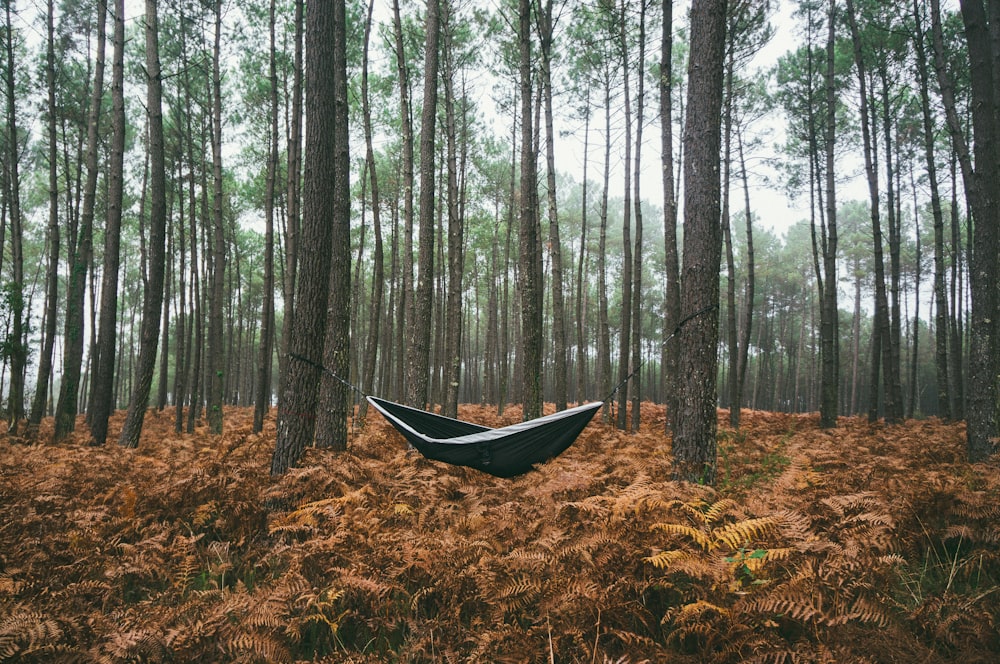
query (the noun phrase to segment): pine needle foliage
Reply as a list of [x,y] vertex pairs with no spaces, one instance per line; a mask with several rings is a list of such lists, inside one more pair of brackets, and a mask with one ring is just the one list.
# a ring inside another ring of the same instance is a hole
[[[268,474],[275,429],[272,413],[261,434],[251,434],[252,411],[231,411],[223,436],[173,434],[173,417],[151,412],[138,450],[88,447],[84,433],[59,445],[27,445],[0,435],[0,662],[645,662],[991,662],[1000,657],[1000,478],[996,462],[965,464],[963,425],[926,420],[885,428],[844,417],[833,431],[819,429],[818,417],[746,412],[740,432],[726,429],[727,413],[720,413],[720,446],[725,447],[725,469],[717,489],[671,481],[670,441],[661,434],[663,410],[645,403],[643,428],[631,436],[595,422],[562,457],[525,476],[508,481],[414,457],[384,420],[375,416],[352,437],[348,453],[308,450],[300,466],[274,481]],[[514,408],[502,420],[485,407],[462,407],[460,417],[497,427],[521,419]]]

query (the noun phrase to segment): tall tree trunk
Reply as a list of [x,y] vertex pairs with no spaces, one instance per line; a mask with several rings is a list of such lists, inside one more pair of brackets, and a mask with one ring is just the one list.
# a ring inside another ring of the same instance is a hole
[[[187,433],[193,433],[203,402],[202,393],[205,385],[203,368],[205,355],[204,332],[206,301],[205,275],[206,271],[204,258],[207,254],[205,224],[201,224],[200,234],[198,219],[208,219],[207,169],[203,159],[201,163],[196,162],[194,139],[190,137],[191,166],[192,170],[190,178],[194,183],[196,167],[201,173],[199,198],[192,198],[190,219],[192,288],[191,295],[193,306],[193,319],[190,329],[192,337],[192,356],[189,364],[190,404],[187,416],[186,429]],[[199,150],[203,156],[206,143],[204,127],[202,129]],[[200,213],[195,213],[200,202]]]
[[268,18],[269,32],[269,85],[270,136],[265,190],[265,241],[263,297],[260,332],[260,341],[254,395],[254,412],[252,430],[256,434],[262,430],[264,418],[270,404],[274,326],[274,216],[278,150],[278,83],[276,69],[275,0],[270,0]]
[[[370,181],[374,232],[373,277],[367,346],[364,353],[361,383],[363,391],[367,394],[373,393],[377,357],[381,332],[383,290],[384,292],[384,263],[381,220],[381,205],[378,179],[373,147],[371,112],[368,83],[368,55],[374,6],[374,0],[370,0],[365,30],[361,93],[362,97],[364,130],[366,147],[366,162]],[[363,419],[367,410],[367,400],[362,400],[359,407],[359,415]],[[386,311],[392,312],[392,303]]]
[[940,196],[935,151],[935,131],[930,102],[930,88],[923,21],[923,12],[917,0],[913,0],[913,8],[915,24],[914,41],[921,107],[925,162],[925,166],[929,185],[934,238],[934,280],[933,284],[935,317],[935,362],[937,386],[938,416],[945,420],[950,420],[952,416],[949,393],[948,342],[948,309],[945,276],[944,241],[944,220]]
[[631,309],[632,320],[631,365],[633,375],[630,393],[632,403],[631,430],[637,432],[640,426],[641,379],[640,368],[642,364],[641,349],[642,255],[643,231],[642,200],[640,187],[642,132],[644,120],[646,25],[646,2],[640,2],[639,31],[639,49],[637,66],[636,125],[634,168],[635,241],[633,254],[632,285],[633,303]]
[[223,332],[223,310],[225,299],[226,246],[224,229],[223,208],[222,134],[221,76],[220,71],[221,45],[222,0],[215,0],[215,27],[212,57],[212,120],[211,127],[213,192],[212,227],[213,231],[210,254],[210,283],[207,362],[207,418],[210,432],[217,435],[222,433],[225,368],[226,359]]
[[52,369],[52,358],[57,326],[57,318],[59,291],[59,268],[60,244],[58,163],[56,109],[56,79],[54,23],[54,0],[47,0],[47,27],[45,72],[48,98],[47,117],[49,188],[49,213],[47,233],[48,255],[46,274],[46,289],[44,327],[34,398],[28,420],[29,426],[37,427],[45,412],[48,400],[48,390]]
[[719,283],[717,278],[721,251],[719,154],[721,146],[721,113],[723,89],[723,67],[726,33],[726,0],[693,0],[691,10],[691,37],[688,98],[685,139],[685,228],[682,283],[682,311],[696,312],[712,306],[712,311],[692,319],[679,335],[683,351],[680,369],[679,407],[673,438],[674,473],[675,479],[714,484],[716,465],[716,393]]
[[630,358],[632,329],[633,283],[632,273],[633,265],[631,231],[632,197],[631,171],[630,166],[632,162],[632,113],[631,104],[629,47],[626,28],[627,18],[626,6],[627,0],[621,0],[620,14],[618,18],[619,44],[621,55],[622,85],[624,104],[625,133],[624,138],[624,168],[622,234],[621,314],[619,340],[619,360],[617,381],[619,385],[617,421],[616,425],[619,429],[626,430],[628,426],[627,411],[629,391],[628,377],[631,372]]
[[[865,66],[862,45],[857,23],[853,0],[847,0],[848,20],[851,31],[861,104],[861,121],[865,163],[869,192],[869,200],[874,248],[875,270],[875,334],[880,338],[876,344],[880,351],[872,357],[873,365],[881,362],[884,373],[885,416],[888,423],[897,423],[901,395],[892,388],[898,381],[892,370],[891,331],[888,299],[886,293],[885,268],[883,253],[880,202],[878,190],[878,177],[873,156],[874,142],[870,125],[874,98],[868,93],[867,70]],[[872,406],[876,403],[878,367],[872,367]],[[869,407],[869,417],[872,421],[877,418],[877,408]]]
[[590,86],[588,81],[584,108],[585,116],[583,157],[580,248],[577,270],[576,303],[575,301],[577,342],[576,355],[577,389],[576,402],[582,404],[587,397],[587,352],[585,295],[589,290],[584,278],[589,253],[587,249],[588,214],[588,192],[587,171],[588,161],[591,111],[590,104]]
[[[344,0],[335,0],[332,11],[333,29],[333,93],[331,109],[334,117],[332,197],[329,201],[331,209],[323,221],[331,227],[330,260],[327,276],[329,283],[323,362],[335,375],[342,378],[350,376],[351,247],[350,230],[350,199],[349,104],[348,98],[346,52],[346,9]],[[337,380],[325,371],[321,378],[315,437],[315,446],[343,451],[347,446],[347,418],[350,405],[348,387],[343,380]]]
[[[60,383],[60,391],[54,419],[54,442],[59,442],[74,430],[79,396],[84,344],[84,300],[87,272],[92,260],[93,223],[98,171],[98,141],[104,86],[107,2],[100,0],[97,4],[97,28],[96,59],[88,119],[86,157],[86,177],[77,240],[70,246],[71,256],[64,331],[63,373]],[[122,17],[124,0],[118,0],[116,7],[116,17]]]
[[279,352],[279,385],[278,394],[280,410],[280,398],[284,393],[282,381],[287,374],[288,348],[288,337],[291,331],[294,317],[299,257],[299,240],[301,233],[302,128],[303,74],[304,0],[294,0],[294,23],[293,32],[294,46],[292,84],[292,103],[287,152],[286,194],[287,206],[285,225],[285,253],[283,283],[283,321]]
[[603,176],[600,211],[598,254],[598,337],[597,381],[600,397],[606,399],[602,412],[603,421],[610,421],[610,392],[612,388],[609,311],[607,288],[607,239],[610,167],[611,142],[609,138],[611,127],[611,73],[605,70],[604,91],[605,140]]
[[542,411],[542,354],[541,343],[542,319],[541,248],[538,236],[535,203],[537,186],[532,122],[531,3],[527,0],[519,0],[518,16],[519,74],[521,115],[520,178],[520,212],[519,216],[521,317],[523,368],[522,382],[523,417],[526,421],[540,416]]
[[420,141],[420,187],[419,210],[420,224],[418,248],[418,273],[414,296],[414,316],[409,345],[409,363],[407,371],[407,405],[423,409],[427,403],[430,360],[431,320],[433,309],[434,263],[435,141],[437,99],[439,20],[439,0],[429,0],[427,5],[426,28],[424,93]]
[[[879,76],[881,85],[883,132],[885,143],[886,190],[886,219],[889,232],[890,273],[889,278],[889,365],[887,369],[885,379],[887,391],[891,392],[891,397],[887,402],[887,421],[900,422],[904,419],[904,402],[902,386],[902,367],[901,356],[902,334],[901,299],[901,269],[900,246],[901,242],[900,217],[897,208],[900,196],[895,183],[897,169],[893,161],[892,123],[893,115],[889,91],[889,75],[884,61],[879,64]],[[893,409],[889,410],[890,403]]]
[[916,179],[914,173],[915,168],[910,167],[911,190],[913,194],[915,229],[914,292],[914,305],[912,343],[910,362],[909,398],[907,411],[907,417],[914,417],[919,407],[918,400],[918,366],[919,344],[920,304],[921,267],[922,261],[921,238],[919,219],[919,205],[917,199]]
[[963,341],[961,318],[962,314],[961,297],[955,293],[962,272],[959,266],[961,260],[956,169],[956,160],[961,168],[962,181],[966,196],[975,195],[972,161],[955,101],[954,83],[946,61],[939,0],[931,0],[932,41],[934,56],[934,64],[941,98],[952,145],[951,175],[952,185],[951,226],[952,230],[951,255],[951,298],[952,314],[950,324],[950,333],[952,352],[951,376],[952,414],[956,420],[964,419],[966,413],[963,362]]
[[826,209],[823,254],[824,289],[821,295],[821,379],[820,420],[822,428],[836,427],[839,412],[838,391],[840,376],[839,366],[840,354],[837,262],[838,242],[835,171],[836,121],[835,43],[836,9],[836,0],[830,0],[828,16],[828,35],[826,47],[826,69],[824,78],[826,101],[825,133],[824,137]]
[[996,186],[1000,178],[1000,61],[1000,5],[994,0],[984,4],[983,0],[961,0],[960,5],[971,65],[972,116],[975,163],[971,190],[966,189],[974,220],[970,268],[972,307],[970,326],[969,389],[967,412],[967,444],[969,460],[973,462],[983,461],[995,451],[998,434],[998,372],[1000,368],[1000,300],[998,293],[1000,242],[1000,203]]
[[[316,350],[324,347],[331,270],[333,231],[335,223],[335,189],[340,184],[335,176],[340,127],[347,119],[336,114],[346,111],[338,97],[338,76],[346,76],[346,72],[336,73],[335,68],[346,64],[335,54],[339,46],[337,17],[344,17],[344,0],[324,0],[311,5],[306,18],[306,77],[305,86],[306,134],[301,241],[299,248],[299,273],[296,280],[295,313],[288,339],[289,360],[286,367],[277,425],[276,444],[271,465],[271,475],[282,474],[297,463],[306,446],[312,444],[316,421],[319,368],[324,357]],[[349,259],[339,269],[349,269]]]
[[124,14],[122,1],[118,0],[114,20],[112,80],[112,133],[108,180],[107,220],[105,225],[98,339],[96,349],[96,369],[91,391],[90,427],[93,445],[103,445],[107,437],[108,418],[114,406],[114,369],[115,371],[120,249],[123,191],[123,165],[126,125],[123,88],[124,68]]
[[442,17],[444,38],[444,66],[443,79],[445,95],[445,116],[447,171],[448,247],[448,276],[445,314],[444,393],[442,404],[442,413],[453,418],[457,417],[458,393],[461,371],[462,329],[462,305],[464,262],[464,220],[459,204],[459,194],[454,87],[456,73],[452,41],[453,30],[452,21],[454,9],[452,3],[446,0]]
[[414,211],[413,207],[414,185],[414,143],[410,97],[409,71],[406,63],[399,0],[393,0],[393,17],[396,63],[400,88],[400,122],[401,128],[403,220],[404,225],[402,279],[399,306],[403,333],[399,334],[397,352],[400,364],[398,392],[399,398],[403,399],[407,389],[406,380],[409,369],[408,364],[404,367],[408,338],[413,331],[415,311],[414,304],[413,237]]
[[746,374],[749,357],[749,350],[753,319],[754,304],[756,283],[752,216],[748,177],[744,152],[744,146],[741,132],[738,127],[737,134],[738,153],[742,177],[744,198],[744,212],[746,228],[746,278],[744,296],[745,301],[739,340],[738,338],[739,356],[737,366],[737,382],[735,396],[735,403],[742,405]]
[[552,50],[554,34],[553,1],[547,0],[538,17],[540,52],[540,83],[544,100],[547,180],[548,238],[551,263],[553,358],[553,385],[556,410],[565,410],[567,406],[567,342],[563,266],[556,193],[555,146],[553,111],[552,66]]
[[726,268],[726,303],[725,336],[727,348],[726,379],[724,388],[729,404],[729,423],[732,428],[740,428],[740,403],[736,394],[738,373],[738,337],[736,291],[736,273],[733,243],[730,205],[733,125],[733,80],[735,65],[735,48],[733,30],[733,21],[730,20],[724,69],[724,89],[722,117],[721,196],[721,213],[720,218]]
[[860,264],[860,257],[856,257],[853,267],[854,279],[854,303],[852,329],[852,379],[851,384],[850,413],[855,415],[860,411],[859,379],[861,324],[862,277],[863,273]]
[[25,344],[24,315],[25,301],[23,269],[23,240],[19,166],[20,154],[16,107],[15,66],[10,2],[6,6],[6,70],[7,114],[9,138],[8,198],[10,213],[11,281],[5,304],[10,307],[12,320],[9,337],[12,341],[8,350],[11,370],[7,412],[9,431],[16,432],[19,420],[24,416],[25,371],[27,358],[27,349]]
[[148,401],[157,351],[164,282],[166,213],[164,137],[162,111],[162,85],[159,54],[157,8],[157,0],[146,0],[146,46],[148,149],[150,161],[150,213],[148,231],[148,273],[144,291],[139,354],[136,367],[135,378],[126,419],[119,438],[119,445],[129,448],[137,448]]
[[951,267],[949,333],[951,353],[950,360],[949,382],[952,414],[955,420],[963,420],[965,414],[964,351],[963,353],[962,293],[959,285],[962,273],[961,264],[961,238],[957,194],[956,160],[953,156],[950,165],[950,176],[952,188],[950,219],[951,238],[950,247],[950,263]]
[[665,337],[662,343],[663,390],[666,407],[665,429],[671,433],[679,405],[677,391],[678,370],[680,356],[679,340],[669,338],[680,319],[679,260],[677,242],[677,204],[674,191],[673,124],[672,97],[673,93],[672,40],[673,2],[664,2],[663,6],[659,87],[660,95],[661,160],[663,191],[664,217],[665,289],[663,311],[663,326]]
[[170,331],[171,307],[173,272],[172,265],[174,250],[172,215],[172,194],[168,203],[166,216],[167,222],[165,244],[166,249],[163,304],[161,312],[160,340],[161,358],[159,365],[156,404],[156,409],[159,413],[166,408],[168,393],[168,366]]
[[186,232],[184,212],[185,202],[184,190],[187,183],[189,190],[189,201],[193,201],[194,196],[192,179],[184,177],[182,167],[179,160],[177,182],[179,198],[178,231],[178,282],[177,286],[178,302],[175,331],[177,339],[175,345],[174,380],[173,386],[175,413],[174,422],[174,432],[180,434],[183,430],[184,405],[187,399],[186,386],[189,340],[187,320],[188,315],[187,306],[186,253]]

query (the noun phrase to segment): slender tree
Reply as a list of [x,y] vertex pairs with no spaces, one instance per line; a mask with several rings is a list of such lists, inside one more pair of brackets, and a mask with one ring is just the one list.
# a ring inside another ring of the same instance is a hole
[[462,308],[464,269],[464,246],[466,241],[463,215],[460,206],[457,130],[455,107],[456,56],[454,38],[457,27],[454,23],[455,6],[451,1],[445,0],[441,18],[443,38],[443,84],[445,96],[446,174],[448,233],[448,273],[445,309],[444,393],[441,412],[450,417],[457,417],[457,411],[462,360]]
[[285,364],[288,354],[288,339],[294,317],[294,299],[297,285],[299,236],[301,232],[302,136],[303,71],[304,0],[294,0],[293,29],[294,50],[293,57],[291,103],[288,134],[286,188],[286,208],[284,238],[284,268],[282,281],[284,318],[279,350],[279,401],[284,392],[280,383],[287,374]]
[[91,385],[91,408],[88,414],[93,445],[102,445],[106,442],[109,417],[114,405],[114,378],[117,338],[118,295],[122,209],[124,189],[123,175],[126,121],[124,99],[124,56],[125,38],[123,1],[118,0],[114,17],[112,77],[112,104],[111,123],[112,133],[108,171],[108,201],[104,238],[98,338],[96,348],[95,375]]
[[321,376],[315,446],[345,451],[347,445],[347,419],[350,394],[344,381],[335,379],[334,375],[342,378],[350,375],[350,312],[351,308],[350,167],[346,49],[346,12],[344,0],[337,0],[333,5],[333,90],[332,109],[334,118],[332,190],[329,202],[331,209],[324,221],[331,226],[329,284],[323,362],[330,370]]
[[[375,0],[370,0],[365,28],[364,47],[362,65],[361,96],[366,152],[365,160],[370,182],[374,241],[372,289],[372,299],[370,307],[368,340],[365,349],[361,382],[363,391],[367,394],[373,393],[376,368],[376,359],[379,355],[383,309],[382,304],[385,278],[384,273],[384,255],[381,218],[382,214],[379,181],[373,145],[372,117],[369,84],[368,54],[369,50]],[[366,413],[367,400],[362,400],[359,409],[362,419]],[[392,312],[391,302],[387,312]]]
[[836,426],[839,409],[838,390],[840,378],[839,365],[839,322],[837,265],[838,239],[836,196],[835,167],[837,91],[835,74],[836,18],[836,0],[830,0],[828,12],[828,33],[826,47],[826,65],[824,77],[826,112],[824,125],[825,185],[826,215],[822,238],[823,273],[820,308],[821,380],[820,420],[821,427],[830,428]]
[[983,461],[995,451],[998,434],[998,373],[1000,365],[1000,298],[997,285],[1000,274],[997,258],[1000,253],[1000,205],[996,185],[1000,178],[1000,40],[1000,4],[994,0],[961,0],[960,4],[965,35],[969,50],[972,97],[972,124],[975,165],[968,198],[973,215],[973,242],[970,265],[970,282],[972,301],[970,328],[969,387],[967,413],[967,447],[970,462]]
[[[673,128],[673,2],[663,2],[659,85],[660,101],[661,171],[663,190],[664,222],[664,252],[665,292],[663,302],[663,327],[665,336],[671,334],[680,320],[679,258],[677,242],[677,204],[674,187]],[[665,427],[670,433],[679,405],[676,389],[680,356],[678,341],[664,337],[662,350],[663,382],[664,401],[667,405]]]
[[263,270],[263,299],[260,329],[260,342],[257,365],[252,432],[257,433],[262,430],[264,417],[270,404],[274,326],[274,226],[278,149],[278,83],[276,67],[275,0],[270,0],[268,13],[269,47],[268,67],[269,93],[268,97],[270,126],[264,205],[265,209],[265,250]]
[[[97,33],[92,91],[87,119],[86,173],[77,239],[70,247],[70,263],[64,331],[63,370],[54,420],[54,443],[63,440],[75,427],[84,349],[84,301],[87,275],[92,259],[93,223],[98,173],[98,139],[104,90],[107,2],[100,0],[97,4]],[[116,20],[124,11],[124,0],[118,0],[115,10]]]
[[[403,241],[402,280],[399,302],[399,319],[404,322],[403,329],[412,333],[415,313],[414,304],[413,265],[413,233],[414,211],[413,207],[414,185],[414,143],[410,97],[409,72],[406,59],[399,0],[393,0],[393,28],[396,64],[399,83],[400,109],[401,145],[402,158],[401,163],[403,210]],[[402,363],[405,354],[408,334],[402,333],[398,335],[396,353]],[[400,399],[404,397],[405,383],[407,371],[400,370],[398,374],[398,383],[394,390]]]
[[946,289],[944,247],[944,217],[941,201],[935,151],[936,134],[930,99],[930,89],[926,40],[924,32],[923,11],[918,0],[913,0],[914,27],[913,41],[915,56],[915,70],[919,86],[925,165],[930,195],[934,240],[934,278],[933,282],[935,322],[935,363],[937,383],[938,413],[942,419],[949,420],[952,415],[950,406],[948,356],[948,307]]
[[159,50],[157,0],[146,0],[146,28],[145,32],[146,56],[147,98],[146,102],[149,164],[150,173],[147,275],[144,286],[139,355],[136,365],[135,378],[126,419],[119,438],[119,445],[129,448],[137,448],[149,398],[159,339],[160,316],[163,298],[165,263],[166,202],[164,139],[162,108],[162,85]]
[[619,429],[626,430],[629,423],[627,418],[630,383],[627,377],[631,374],[632,312],[635,303],[633,297],[633,249],[631,236],[632,218],[632,198],[633,194],[631,178],[633,118],[632,113],[632,94],[630,86],[630,74],[631,64],[627,0],[621,0],[616,19],[618,56],[622,73],[623,112],[625,124],[624,131],[624,173],[622,223],[621,314],[619,334],[619,358],[617,382],[622,386],[617,396],[618,402],[617,425]]
[[645,95],[646,22],[647,6],[645,0],[640,0],[639,17],[639,48],[637,62],[636,127],[633,183],[634,187],[635,242],[633,251],[632,286],[633,303],[631,309],[632,318],[631,325],[632,330],[630,372],[633,376],[629,392],[632,404],[631,423],[631,431],[638,432],[641,421],[640,404],[642,399],[640,373],[642,362],[641,351],[642,347],[641,324],[642,319],[643,231],[642,199],[641,194],[641,150],[643,138]]
[[723,90],[723,67],[726,33],[726,0],[693,0],[691,10],[691,40],[685,142],[686,161],[684,168],[685,202],[684,212],[685,220],[681,306],[683,311],[697,312],[708,308],[712,310],[691,320],[681,331],[682,357],[680,367],[679,404],[673,437],[674,477],[681,480],[714,483],[716,463],[716,385],[719,283],[718,278],[721,247],[720,216],[720,183],[721,113]]
[[6,23],[6,73],[5,80],[7,108],[9,163],[7,167],[7,195],[10,213],[10,246],[12,279],[6,286],[4,295],[5,303],[11,310],[11,323],[3,351],[10,360],[10,385],[7,408],[8,430],[16,432],[19,420],[24,416],[25,382],[25,373],[27,358],[27,348],[25,342],[25,323],[24,260],[19,160],[21,141],[19,135],[16,106],[15,65],[11,5],[8,1],[5,5]]
[[49,184],[49,211],[46,238],[48,246],[44,327],[34,398],[28,420],[30,426],[37,427],[45,412],[48,401],[49,380],[52,372],[52,359],[57,327],[57,319],[59,291],[60,230],[59,217],[59,195],[57,133],[56,82],[54,0],[48,0],[46,15],[46,49],[45,72],[47,96],[47,148]]
[[541,248],[538,235],[535,201],[537,188],[532,116],[533,87],[531,53],[531,3],[527,0],[519,0],[517,41],[519,50],[519,78],[521,110],[519,248],[519,271],[521,306],[523,417],[527,421],[542,415],[542,363],[541,340],[543,315],[541,273]]
[[553,360],[553,385],[556,410],[564,410],[567,406],[567,341],[563,266],[556,190],[555,143],[552,76],[555,21],[552,0],[546,0],[537,16],[540,58],[539,75],[544,106],[546,157],[546,175],[548,226],[548,240],[551,263]]
[[336,13],[343,17],[344,0],[323,0],[310,5],[305,28],[306,52],[305,86],[306,134],[301,241],[298,250],[299,262],[295,296],[295,313],[288,339],[289,360],[286,365],[278,416],[276,445],[271,464],[271,475],[282,474],[298,462],[306,446],[312,444],[316,418],[319,371],[323,358],[317,349],[323,349],[326,327],[334,219],[335,153],[339,125],[347,119],[336,115],[330,109],[347,110],[338,104],[336,65],[346,66],[336,55]]
[[223,207],[222,129],[221,56],[222,0],[217,0],[214,7],[215,18],[211,81],[212,99],[211,124],[212,164],[212,237],[209,254],[209,281],[211,288],[209,295],[208,330],[208,345],[206,361],[207,377],[207,418],[210,431],[215,434],[221,434],[223,429],[224,369],[226,359],[223,334],[225,289],[226,247]]
[[437,112],[437,88],[439,49],[439,0],[429,0],[427,5],[423,109],[421,119],[420,148],[420,176],[418,264],[417,282],[414,291],[414,315],[409,344],[407,375],[407,403],[413,407],[424,408],[428,402],[429,392],[428,388],[431,345],[434,275],[435,136]]
[[875,261],[875,348],[872,354],[872,374],[869,413],[869,421],[877,419],[878,376],[880,366],[883,374],[886,421],[894,424],[901,418],[902,394],[895,389],[900,384],[898,378],[898,365],[894,365],[891,344],[891,325],[888,298],[886,292],[885,270],[878,176],[874,156],[875,142],[872,134],[873,98],[868,91],[869,86],[866,62],[853,0],[846,0],[847,16],[851,32],[861,105],[862,138],[868,187]]

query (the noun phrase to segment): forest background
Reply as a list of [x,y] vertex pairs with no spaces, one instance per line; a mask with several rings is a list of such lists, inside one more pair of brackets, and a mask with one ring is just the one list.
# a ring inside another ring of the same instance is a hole
[[[318,376],[288,344],[291,313],[304,281],[322,281],[306,260],[312,240],[303,226],[303,189],[309,188],[308,121],[317,122],[329,152],[341,183],[323,204],[350,221],[326,258],[349,278],[319,285],[351,342],[331,351],[312,340],[314,355],[364,391],[454,414],[459,402],[524,403],[526,418],[543,399],[557,405],[603,398],[635,369],[614,413],[620,428],[637,428],[642,400],[670,403],[682,340],[666,343],[682,316],[678,294],[686,185],[689,28],[686,8],[639,2],[511,6],[453,2],[384,6],[349,3],[335,23],[347,79],[310,84],[308,31],[302,3],[147,2],[145,7],[51,0],[46,4],[4,4],[3,224],[2,381],[9,427],[56,415],[55,439],[67,435],[84,411],[95,442],[104,442],[110,411],[130,408],[119,442],[136,445],[146,405],[176,409],[176,428],[190,430],[202,414],[220,431],[226,405],[256,405],[256,430],[290,374]],[[719,405],[796,412],[820,410],[824,419],[859,412],[891,421],[926,415],[962,420],[970,398],[992,400],[995,438],[996,371],[987,390],[969,388],[973,339],[970,254],[975,232],[996,223],[970,224],[969,183],[987,167],[971,157],[975,89],[961,13],[917,0],[903,8],[868,2],[802,2],[783,5],[798,37],[769,68],[753,64],[772,38],[776,2],[728,2],[722,67],[720,245],[717,384]],[[779,232],[754,192],[772,188],[805,205],[805,217]],[[341,106],[309,115],[310,91],[324,84]],[[868,186],[864,198],[850,199],[840,189],[861,175]],[[647,189],[651,171],[663,175],[653,197]]]

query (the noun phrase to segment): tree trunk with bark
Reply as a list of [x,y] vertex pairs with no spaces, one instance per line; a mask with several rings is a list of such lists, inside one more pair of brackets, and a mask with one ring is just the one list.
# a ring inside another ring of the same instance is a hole
[[435,141],[437,109],[437,85],[439,50],[439,0],[429,0],[427,7],[426,28],[424,94],[421,122],[420,151],[420,186],[419,209],[420,224],[418,246],[418,274],[413,298],[414,312],[408,354],[406,403],[412,407],[425,408],[428,401],[434,281]]
[[674,475],[675,479],[714,484],[716,472],[716,394],[719,282],[717,278],[721,251],[719,154],[721,146],[721,114],[723,90],[723,67],[726,33],[726,0],[693,0],[691,10],[691,42],[685,142],[685,226],[681,310],[693,313],[708,308],[712,310],[691,320],[681,331],[682,360],[680,365],[679,406],[673,437]]
[[[84,349],[84,299],[87,275],[92,259],[93,224],[98,172],[98,142],[104,87],[107,1],[98,1],[96,57],[92,92],[88,117],[86,159],[86,177],[77,238],[70,248],[71,252],[64,331],[63,372],[54,420],[53,442],[59,442],[75,429]],[[122,17],[124,0],[118,0],[116,6],[116,20]]]
[[567,341],[563,265],[556,192],[555,141],[553,111],[552,50],[554,35],[553,0],[546,0],[538,16],[540,55],[540,83],[544,100],[544,112],[545,122],[547,202],[549,227],[548,239],[551,264],[553,358],[553,394],[556,410],[565,410],[567,406],[567,370]]
[[297,463],[306,447],[312,444],[316,423],[318,387],[320,380],[325,335],[330,281],[335,202],[337,135],[346,118],[338,116],[330,110],[344,111],[337,98],[337,81],[336,66],[346,64],[336,56],[338,27],[335,16],[343,16],[345,0],[325,0],[311,5],[306,17],[305,109],[306,125],[305,166],[303,186],[301,242],[298,249],[299,271],[296,281],[295,313],[288,339],[289,359],[286,366],[279,409],[275,449],[271,464],[271,475],[282,474]]
[[823,250],[823,290],[821,294],[821,378],[820,423],[823,428],[836,427],[839,412],[838,391],[840,377],[839,308],[838,303],[839,281],[837,275],[838,230],[837,221],[835,166],[834,162],[836,143],[836,108],[835,51],[836,1],[830,0],[828,18],[828,35],[826,47],[826,69],[824,79],[826,102],[825,132],[824,137],[826,210]]
[[118,9],[114,18],[112,80],[112,134],[108,176],[108,203],[104,239],[98,339],[96,348],[95,375],[92,383],[89,419],[93,445],[103,445],[107,437],[108,418],[114,407],[114,376],[116,353],[121,222],[124,185],[123,170],[126,124],[124,100],[124,26],[123,3],[119,0],[116,5]]
[[672,41],[673,35],[673,2],[666,2],[663,7],[661,38],[660,71],[659,86],[660,98],[661,160],[663,189],[664,215],[665,288],[663,311],[663,326],[665,337],[662,343],[663,390],[666,407],[665,429],[671,433],[678,406],[677,383],[680,354],[679,340],[669,338],[680,319],[679,260],[677,241],[677,204],[674,192],[673,127],[672,97],[673,93]]
[[211,125],[213,200],[212,217],[212,237],[210,254],[210,279],[211,289],[209,299],[207,365],[207,418],[210,432],[217,435],[222,433],[225,368],[226,355],[223,334],[223,320],[226,289],[225,288],[226,246],[223,214],[222,129],[221,77],[220,70],[221,46],[222,0],[217,0],[215,6],[215,29],[212,56],[212,121]]
[[46,16],[47,29],[45,71],[47,95],[47,120],[49,192],[49,210],[47,231],[48,255],[46,271],[46,288],[44,322],[41,352],[38,359],[38,369],[35,392],[28,420],[29,427],[37,427],[43,417],[48,401],[48,391],[52,367],[52,359],[57,327],[57,318],[59,291],[59,270],[60,244],[58,163],[56,109],[56,77],[54,23],[54,0],[48,0]]
[[119,438],[119,445],[128,448],[137,448],[149,397],[157,351],[164,282],[165,264],[166,196],[164,139],[162,109],[162,84],[159,54],[157,0],[146,0],[146,49],[148,145],[150,171],[147,280],[144,288],[139,355],[136,365],[135,378],[126,419]]
[[324,273],[329,280],[323,363],[330,371],[322,372],[316,419],[315,444],[319,447],[342,451],[347,447],[347,420],[351,394],[345,381],[350,375],[350,337],[351,288],[350,189],[349,113],[346,54],[346,9],[344,0],[335,0],[332,4],[333,37],[332,84],[332,105],[324,106],[324,111],[333,115],[333,154],[331,191],[326,193],[330,207],[324,212],[323,223],[330,227],[330,254],[328,271]]
[[[367,394],[373,393],[377,358],[379,354],[379,348],[383,310],[382,304],[384,287],[384,253],[382,237],[380,192],[373,146],[373,136],[368,79],[368,55],[374,6],[374,0],[370,0],[365,30],[363,63],[361,88],[363,117],[366,151],[366,161],[370,183],[374,239],[373,267],[371,304],[369,319],[368,339],[362,363],[362,373],[361,382],[362,390]],[[359,406],[359,415],[363,420],[367,412],[367,400],[362,400]],[[393,310],[391,300],[387,311]],[[386,343],[384,348],[388,349],[391,344]]]
[[961,0],[960,5],[971,65],[972,117],[975,166],[970,189],[967,194],[973,214],[973,244],[971,248],[970,279],[972,306],[970,326],[969,389],[967,412],[967,444],[969,460],[973,462],[984,461],[997,449],[998,429],[998,388],[1000,368],[1000,314],[998,290],[1000,243],[1000,199],[997,192],[997,183],[1000,179],[1000,31],[1000,7],[995,0],[985,3],[981,0]]
[[269,36],[269,58],[268,62],[270,133],[265,189],[265,241],[263,297],[260,328],[260,338],[254,394],[254,412],[252,430],[256,434],[262,430],[264,418],[270,404],[274,326],[274,216],[278,151],[278,95],[276,65],[275,0],[270,0],[268,16]]
[[541,248],[538,235],[535,201],[536,195],[536,151],[534,147],[532,113],[533,90],[531,52],[531,3],[527,0],[519,0],[518,16],[519,76],[521,116],[519,230],[520,247],[519,264],[523,371],[522,382],[523,417],[526,421],[540,416],[542,411],[542,319]]

